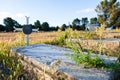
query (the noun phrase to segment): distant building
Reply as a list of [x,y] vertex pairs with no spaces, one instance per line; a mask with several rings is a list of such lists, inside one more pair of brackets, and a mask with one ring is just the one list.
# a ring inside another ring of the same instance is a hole
[[90,24],[86,25],[86,30],[93,31],[91,30],[95,30],[101,25],[97,24]]
[[111,30],[115,27],[113,26],[110,27],[105,29],[106,30]]

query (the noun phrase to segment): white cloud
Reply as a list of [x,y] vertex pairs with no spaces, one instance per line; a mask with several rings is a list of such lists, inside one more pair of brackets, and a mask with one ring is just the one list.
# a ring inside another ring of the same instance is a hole
[[85,13],[94,12],[95,9],[93,8],[86,8],[88,9],[84,9],[76,11],[77,14],[81,13]]
[[27,13],[16,13],[4,12],[0,12],[0,24],[4,23],[3,22],[3,19],[7,17],[10,17],[16,20],[21,18],[25,18],[25,16],[31,16]]

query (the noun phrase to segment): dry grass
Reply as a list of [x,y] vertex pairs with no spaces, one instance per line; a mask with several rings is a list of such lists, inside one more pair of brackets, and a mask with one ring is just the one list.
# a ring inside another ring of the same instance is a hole
[[35,33],[36,32],[32,33],[29,37],[30,37],[30,42],[31,44],[42,43],[47,43],[48,42],[49,43],[56,40],[59,36],[60,34],[56,32],[39,32]]
[[[95,35],[99,34],[97,30],[97,32],[95,31],[85,32],[87,31],[75,31],[77,30],[73,31],[72,29],[68,29],[64,32],[63,32],[59,30],[56,32],[34,32],[28,36],[30,37],[29,41],[30,39],[30,44],[44,43],[48,43],[55,42],[63,33],[67,32],[68,37],[71,38],[75,38],[73,37],[77,38],[76,37],[85,39],[89,38],[87,39],[91,38],[90,39],[97,37],[99,37]],[[25,41],[25,35],[21,32],[12,32],[14,33],[10,32],[12,33],[0,33],[0,42],[2,40],[3,41],[7,41],[5,40],[9,41],[9,40],[13,41],[18,40],[20,34],[21,35],[23,39],[24,38],[23,40]],[[114,36],[116,36],[120,37],[120,30],[119,29],[115,29],[117,30],[107,31],[102,32],[104,31],[99,31],[103,33],[101,34],[105,33],[104,34],[103,38],[114,38]]]
[[[67,33],[67,36],[70,38],[79,37],[84,36],[82,37],[86,37],[90,38],[88,36],[93,36],[95,35],[90,35],[89,32],[86,36],[86,32],[84,31],[73,31],[70,29],[69,29],[64,32],[60,31],[60,30],[56,32],[33,32],[30,36],[29,34],[30,40],[30,44],[43,43],[50,43],[54,42],[60,38],[60,37],[63,33]],[[25,39],[25,35],[21,32],[17,32],[15,33],[0,33],[0,51],[4,53],[9,53],[9,51],[11,48],[12,47],[23,45],[24,45]],[[114,32],[118,32],[118,34],[120,30],[116,31]],[[112,32],[111,30],[110,32]],[[108,32],[109,34],[109,31]]]
[[[43,43],[49,43],[54,41],[59,37],[62,32],[33,32],[33,33],[29,35],[29,38],[30,44]],[[17,38],[24,38],[21,40],[24,40],[24,41],[21,42],[24,42],[25,40],[25,39],[25,35],[21,32],[16,32],[12,33],[0,33],[0,41],[13,41],[20,40]]]

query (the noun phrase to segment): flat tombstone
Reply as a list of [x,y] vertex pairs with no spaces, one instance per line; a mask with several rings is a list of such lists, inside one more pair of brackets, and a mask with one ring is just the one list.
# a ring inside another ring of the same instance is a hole
[[23,28],[23,33],[27,35],[31,34],[32,32],[32,27],[29,25],[24,25]]

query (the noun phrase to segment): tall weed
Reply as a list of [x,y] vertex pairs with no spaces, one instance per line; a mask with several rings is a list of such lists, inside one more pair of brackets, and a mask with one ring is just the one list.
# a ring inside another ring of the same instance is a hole
[[95,56],[94,54],[94,58],[92,54],[93,52],[89,50],[87,53],[85,53],[80,43],[81,42],[69,42],[68,41],[67,46],[71,48],[73,53],[72,55],[66,54],[69,55],[74,62],[79,65],[80,64],[84,64],[84,66],[88,66],[97,67],[102,67],[106,65],[103,63],[103,59],[99,58],[97,54]]
[[28,78],[23,75],[25,75],[20,62],[19,58],[16,56],[12,56],[8,55],[10,54],[10,49],[13,47],[15,47],[19,45],[19,46],[24,44],[23,41],[22,39],[21,41],[22,37],[20,40],[21,35],[20,37],[20,33],[18,38],[17,36],[17,39],[15,41],[9,40],[4,41],[0,41],[0,72],[1,76],[0,74],[0,79],[5,80],[19,80],[20,78],[20,80],[24,77],[26,79]]

